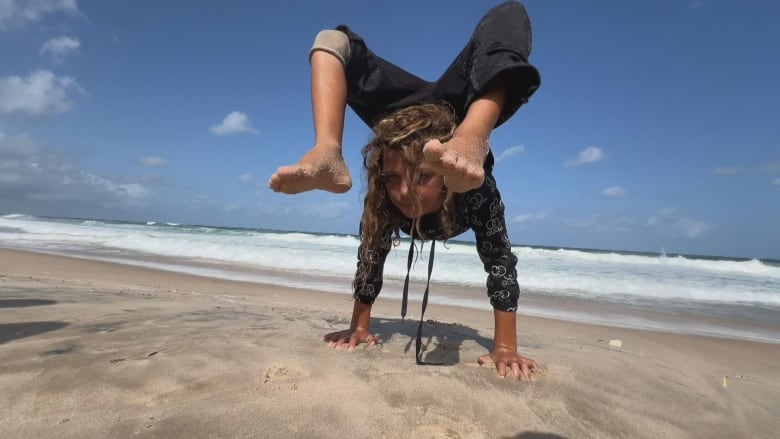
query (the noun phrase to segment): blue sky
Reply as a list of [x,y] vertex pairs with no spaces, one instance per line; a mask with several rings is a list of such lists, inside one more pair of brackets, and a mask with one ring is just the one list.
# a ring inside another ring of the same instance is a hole
[[[348,109],[343,151],[357,184],[347,195],[313,192],[290,197],[267,190],[267,179],[278,166],[295,162],[313,143],[307,52],[317,31],[344,23],[360,34],[375,52],[425,79],[434,80],[462,48],[481,15],[497,2],[479,1],[418,2],[312,1],[152,1],[0,0],[0,212],[345,233],[356,233],[361,209],[360,149],[371,133]],[[780,258],[780,29],[780,3],[772,1],[610,1],[588,2],[528,0],[526,4],[534,30],[533,62],[542,74],[542,86],[527,105],[492,135],[491,145],[499,161],[494,172],[504,199],[511,240],[521,244]]]

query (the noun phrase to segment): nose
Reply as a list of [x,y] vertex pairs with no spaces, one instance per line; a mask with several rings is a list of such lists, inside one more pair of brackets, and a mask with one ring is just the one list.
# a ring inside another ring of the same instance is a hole
[[410,193],[410,189],[405,179],[401,179],[401,181],[399,187],[399,194],[401,198],[402,199],[406,199],[409,197]]

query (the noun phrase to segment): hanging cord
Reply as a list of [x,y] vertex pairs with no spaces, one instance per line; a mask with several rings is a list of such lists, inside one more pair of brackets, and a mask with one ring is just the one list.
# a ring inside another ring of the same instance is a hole
[[420,321],[418,326],[415,350],[416,350],[416,363],[419,365],[442,365],[442,363],[432,363],[426,362],[421,359],[422,331],[424,316],[427,306],[429,289],[434,259],[435,249],[435,240],[431,240],[431,249],[428,264],[428,274],[426,286],[423,297]]
[[[427,306],[429,290],[435,252],[435,240],[431,240],[431,248],[428,263],[428,273],[426,287],[423,296],[421,314],[416,336],[415,353],[416,363],[419,365],[440,365],[443,363],[431,363],[423,361],[421,357],[422,345],[422,330],[424,322],[424,316]],[[412,234],[410,247],[407,262],[407,274],[405,279],[402,297],[402,306],[401,310],[402,320],[404,319],[407,311],[408,299],[408,291],[411,266],[414,258],[414,237]],[[421,244],[421,251],[424,244]]]
[[402,296],[402,304],[401,311],[402,321],[404,320],[407,312],[408,296],[409,281],[410,277],[410,272],[414,256],[414,237],[412,233],[411,238],[410,248],[409,249],[407,263],[407,272],[404,284]]

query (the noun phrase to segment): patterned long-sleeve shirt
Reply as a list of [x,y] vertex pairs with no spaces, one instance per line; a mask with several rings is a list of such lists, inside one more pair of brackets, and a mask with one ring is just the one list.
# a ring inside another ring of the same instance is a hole
[[[491,305],[496,309],[503,311],[516,311],[519,294],[516,269],[517,259],[512,252],[506,228],[503,203],[494,178],[486,168],[485,181],[481,187],[462,194],[456,194],[456,212],[454,220],[455,226],[452,234],[445,234],[439,222],[438,214],[422,216],[420,225],[423,235],[428,239],[444,240],[449,239],[471,229],[475,233],[477,251],[487,274],[486,288]],[[392,245],[392,231],[388,231],[383,238],[380,248],[373,252],[371,261],[365,262],[358,256],[358,268],[364,263],[370,263],[368,281],[355,287],[355,298],[364,304],[373,304],[382,287],[383,281],[383,265]],[[401,230],[409,234],[413,223],[409,219],[401,225]]]

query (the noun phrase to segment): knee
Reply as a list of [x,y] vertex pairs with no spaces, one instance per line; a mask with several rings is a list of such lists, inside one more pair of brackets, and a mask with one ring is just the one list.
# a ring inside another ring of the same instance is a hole
[[348,62],[351,54],[350,47],[350,42],[348,36],[343,32],[333,29],[327,29],[319,32],[315,38],[313,45],[309,52],[309,58],[311,58],[312,53],[319,50],[325,51],[336,57],[345,67]]

